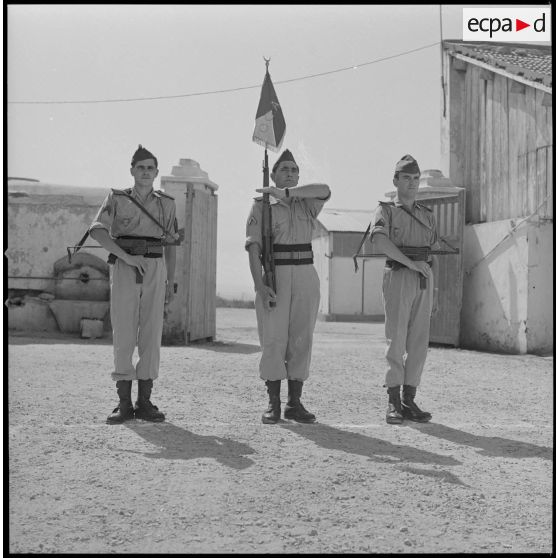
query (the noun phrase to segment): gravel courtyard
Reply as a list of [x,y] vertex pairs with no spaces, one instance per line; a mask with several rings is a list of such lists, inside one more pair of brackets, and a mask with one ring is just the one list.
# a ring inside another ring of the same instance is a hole
[[168,419],[158,424],[135,420],[117,426],[104,423],[118,400],[109,373],[112,367],[111,339],[88,340],[67,336],[10,334],[8,347],[9,457],[9,552],[24,553],[551,553],[553,549],[553,410],[553,357],[503,355],[431,346],[417,402],[433,414],[432,423],[392,426],[385,424],[384,353],[383,324],[317,322],[311,376],[303,391],[303,402],[318,418],[317,424],[305,425],[283,420],[275,425],[263,425],[260,418],[268,403],[264,384],[256,373],[260,355],[254,310],[218,308],[215,343],[162,348],[161,377],[155,382],[152,399]]

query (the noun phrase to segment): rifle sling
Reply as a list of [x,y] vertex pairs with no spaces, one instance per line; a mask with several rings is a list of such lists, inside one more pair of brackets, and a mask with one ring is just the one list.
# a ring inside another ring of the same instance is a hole
[[140,210],[144,212],[149,218],[161,228],[166,235],[170,235],[172,236],[166,228],[153,216],[149,213],[143,205],[132,196],[125,191],[122,191],[124,195],[140,208]]

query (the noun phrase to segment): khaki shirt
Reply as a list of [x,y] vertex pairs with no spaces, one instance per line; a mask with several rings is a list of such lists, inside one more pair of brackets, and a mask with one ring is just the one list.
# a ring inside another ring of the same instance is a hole
[[396,246],[433,247],[438,250],[438,236],[435,215],[428,207],[417,202],[413,206],[412,213],[416,219],[407,213],[399,201],[393,202],[380,202],[373,219],[370,238],[377,234],[385,234]]
[[[165,236],[165,232],[120,190],[113,189],[105,199],[89,228],[89,232],[96,228],[105,228],[113,239],[122,236],[136,236],[160,238]],[[175,233],[177,228],[176,219],[176,206],[174,198],[158,190],[152,190],[146,201],[142,203],[135,188],[124,191],[133,197],[158,221],[171,233]]]
[[[272,221],[273,242],[277,244],[300,244],[311,243],[313,230],[315,226],[314,222],[327,200],[331,197],[331,192],[326,199],[312,198],[291,198],[290,203],[270,197]],[[255,242],[262,249],[262,218],[263,198],[255,198],[248,218],[246,228],[246,238],[245,249]]]

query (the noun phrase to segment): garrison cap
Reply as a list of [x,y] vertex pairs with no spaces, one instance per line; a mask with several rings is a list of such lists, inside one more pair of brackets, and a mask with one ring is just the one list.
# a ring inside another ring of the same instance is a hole
[[402,157],[396,164],[395,168],[395,172],[403,172],[411,174],[420,173],[420,169],[417,162],[411,155],[407,154]]
[[138,148],[134,154],[132,158],[131,165],[132,167],[139,161],[145,160],[150,158],[154,159],[156,168],[158,167],[158,163],[157,159],[150,151],[146,149],[140,144],[139,144]]
[[284,161],[291,161],[298,165],[295,160],[291,152],[287,149],[285,149],[279,158],[275,163],[272,168],[272,172],[275,172],[279,164]]

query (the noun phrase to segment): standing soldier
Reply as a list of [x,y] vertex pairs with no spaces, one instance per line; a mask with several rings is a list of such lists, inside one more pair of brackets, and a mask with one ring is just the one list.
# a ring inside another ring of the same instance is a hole
[[[150,400],[153,382],[158,377],[164,312],[173,295],[176,254],[174,245],[178,239],[175,202],[171,196],[153,189],[153,183],[158,174],[158,163],[156,157],[140,145],[133,155],[130,172],[134,179],[134,186],[126,190],[112,190],[105,199],[89,229],[91,237],[111,253],[108,262],[114,264],[111,280],[111,318],[113,330],[114,370],[111,376],[116,382],[119,404],[107,419],[107,423],[121,423],[134,417],[156,422],[164,421],[165,416]],[[133,379],[138,381],[138,391],[136,404],[132,405],[131,389]],[[139,360],[134,368],[132,358],[137,342]]]
[[[428,350],[431,314],[437,310],[438,300],[438,291],[436,287],[437,265],[436,255],[417,257],[404,255],[398,246],[438,248],[438,237],[434,215],[429,208],[416,202],[420,176],[420,171],[417,161],[409,155],[405,155],[396,165],[393,183],[398,191],[393,202],[381,202],[376,211],[371,232],[371,240],[375,251],[387,255],[383,279],[383,300],[384,298],[387,371],[385,383],[389,397],[386,421],[390,424],[401,424],[404,418],[418,422],[429,422],[431,414],[420,409],[414,401],[417,387],[420,381]],[[425,285],[421,287],[421,278],[426,278]]]
[[299,179],[299,168],[289,150],[285,150],[272,168],[271,177],[276,186],[258,189],[258,193],[266,193],[272,196],[271,205],[273,240],[273,256],[275,264],[277,293],[264,284],[262,273],[262,198],[255,198],[247,223],[247,238],[245,246],[249,255],[250,270],[253,278],[256,293],[255,304],[262,355],[259,366],[260,377],[265,381],[269,397],[269,407],[262,417],[263,423],[275,423],[280,419],[281,409],[280,394],[281,380],[288,379],[288,400],[283,417],[299,422],[310,423],[316,420],[315,415],[306,410],[300,400],[303,384],[309,376],[313,333],[318,311],[320,296],[319,278],[313,265],[312,234],[316,219],[324,204],[330,197],[330,188],[325,184],[310,184],[297,186]]

